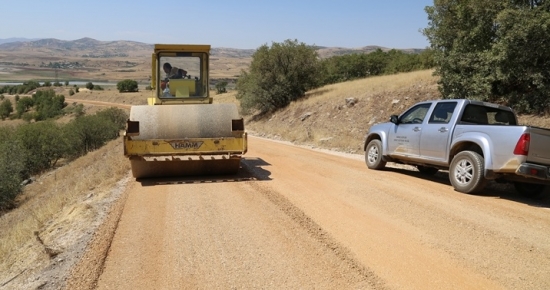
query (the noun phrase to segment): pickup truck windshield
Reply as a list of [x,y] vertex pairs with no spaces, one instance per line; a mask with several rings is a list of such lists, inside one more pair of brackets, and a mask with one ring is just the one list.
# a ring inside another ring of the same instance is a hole
[[496,108],[472,104],[468,104],[465,109],[459,123],[462,124],[487,125],[517,125],[516,119],[513,112]]

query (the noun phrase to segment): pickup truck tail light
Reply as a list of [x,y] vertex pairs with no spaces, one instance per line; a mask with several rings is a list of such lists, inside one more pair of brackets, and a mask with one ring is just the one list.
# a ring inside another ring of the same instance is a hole
[[513,153],[516,155],[528,155],[530,139],[530,135],[527,133],[523,133],[517,142]]

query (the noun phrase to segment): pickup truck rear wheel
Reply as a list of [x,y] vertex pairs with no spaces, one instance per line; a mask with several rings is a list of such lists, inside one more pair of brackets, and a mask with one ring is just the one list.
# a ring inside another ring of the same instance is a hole
[[523,195],[523,196],[532,198],[537,197],[545,190],[546,186],[543,184],[536,184],[521,182],[514,182],[514,186],[517,192],[518,192]]
[[457,191],[465,193],[474,193],[478,192],[484,188],[487,182],[487,181],[484,177],[484,158],[480,154],[473,151],[462,151],[455,156],[452,161],[449,170],[449,175],[451,183]]
[[374,139],[369,142],[366,148],[365,153],[365,161],[368,168],[371,169],[379,170],[384,168],[387,162],[383,160],[382,155],[382,144],[380,140],[376,139]]

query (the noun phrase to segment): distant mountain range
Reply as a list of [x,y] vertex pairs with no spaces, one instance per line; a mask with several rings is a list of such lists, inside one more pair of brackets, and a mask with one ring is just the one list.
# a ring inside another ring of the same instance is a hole
[[[153,44],[131,41],[101,41],[86,37],[77,40],[69,41],[51,38],[41,39],[14,38],[0,39],[0,51],[39,51],[43,53],[50,53],[53,55],[78,55],[94,57],[110,57],[136,55],[150,54],[153,49]],[[326,57],[356,53],[368,53],[380,49],[384,51],[390,50],[390,48],[375,46],[367,46],[359,48],[327,47],[318,46],[316,49],[321,57]],[[212,57],[245,58],[251,57],[256,49],[243,49],[212,47]],[[419,53],[424,49],[400,49],[403,51],[411,53]]]
[[7,38],[5,39],[0,39],[0,44],[8,43],[12,42],[16,42],[21,41],[21,42],[30,41],[38,40],[40,39],[35,39],[19,38]]

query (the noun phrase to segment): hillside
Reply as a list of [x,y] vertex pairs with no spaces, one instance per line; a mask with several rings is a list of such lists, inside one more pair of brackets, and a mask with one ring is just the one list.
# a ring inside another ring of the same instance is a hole
[[[62,82],[66,80],[73,81],[116,82],[126,79],[132,79],[137,81],[141,84],[147,84],[150,76],[150,59],[153,48],[153,44],[130,41],[101,41],[90,38],[83,38],[71,41],[50,38],[46,39],[23,41],[13,41],[0,44],[0,82],[26,81],[31,79],[57,81]],[[255,49],[240,49],[217,47],[213,47],[211,51],[211,77],[215,79],[224,78],[235,79],[250,63]],[[320,58],[353,53],[367,53],[380,49],[386,51],[391,49],[378,46],[367,46],[358,48],[324,47],[316,47]],[[406,52],[418,52],[423,49],[405,49]]]

